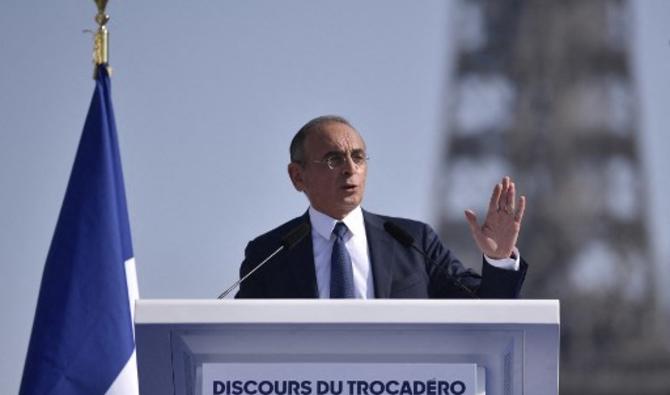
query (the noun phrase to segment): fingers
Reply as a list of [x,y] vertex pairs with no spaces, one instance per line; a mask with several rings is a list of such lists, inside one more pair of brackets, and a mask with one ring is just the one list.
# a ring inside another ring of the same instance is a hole
[[516,192],[515,185],[511,180],[510,176],[505,176],[500,184],[496,184],[501,187],[497,205],[494,207],[490,207],[490,209],[494,209],[496,211],[503,211],[509,215],[513,215],[514,211],[515,203],[514,205]]
[[465,216],[470,228],[471,232],[475,235],[477,234],[479,230],[479,226],[477,222],[477,218],[475,213],[471,210],[465,210]]
[[515,218],[515,222],[520,223],[522,220],[524,214],[526,203],[526,198],[525,196],[521,196],[518,201],[518,208],[515,215],[514,220]]
[[500,201],[502,193],[503,188],[502,184],[499,183],[494,186],[490,200],[489,205],[489,212],[494,212],[499,211],[500,207]]
[[487,254],[488,249],[486,247],[486,243],[484,234],[482,230],[479,226],[477,222],[477,218],[475,214],[472,210],[465,210],[465,215],[473,238],[478,247],[481,249],[482,253]]
[[504,176],[502,180],[503,191],[506,191],[509,186],[510,182],[510,177],[508,176]]
[[511,181],[509,177],[505,177],[507,180],[507,184],[508,188],[504,191],[505,193],[504,211],[509,214],[513,214],[515,206],[515,195],[516,193],[515,188],[515,184]]
[[[516,203],[516,186],[509,176],[502,177],[501,183],[496,184],[492,193],[489,204],[489,212],[498,212],[502,211],[507,214],[514,217],[515,221],[520,222],[523,216],[526,201],[525,196],[521,196]],[[472,211],[469,210],[465,212],[469,222],[470,218],[468,215],[468,211],[474,216]]]

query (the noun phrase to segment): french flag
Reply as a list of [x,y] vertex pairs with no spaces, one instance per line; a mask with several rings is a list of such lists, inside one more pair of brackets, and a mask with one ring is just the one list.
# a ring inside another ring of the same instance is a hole
[[53,395],[138,394],[138,385],[133,326],[134,301],[139,297],[119,150],[111,98],[109,74],[105,65],[100,65],[96,74],[96,85],[44,269],[19,395],[49,394]]

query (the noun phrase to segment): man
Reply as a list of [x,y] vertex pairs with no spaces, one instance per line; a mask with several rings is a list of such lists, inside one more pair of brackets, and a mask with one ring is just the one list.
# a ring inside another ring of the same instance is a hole
[[[304,192],[311,205],[306,213],[251,241],[246,249],[240,273],[243,277],[277,247],[289,232],[305,222],[311,225],[311,232],[295,246],[277,255],[243,282],[236,297],[243,298],[445,298],[452,297],[513,298],[518,296],[527,268],[515,247],[525,207],[524,196],[515,202],[515,185],[507,176],[494,188],[484,223],[480,227],[474,213],[469,210],[465,213],[472,234],[484,257],[482,275],[466,269],[441,242],[429,225],[412,220],[376,215],[361,209],[367,173],[367,157],[365,143],[360,135],[347,120],[338,116],[322,116],[309,121],[295,136],[290,147],[291,162],[288,166],[288,173],[296,190]],[[384,228],[389,223],[402,234],[395,236]],[[422,251],[418,252],[410,244]]]

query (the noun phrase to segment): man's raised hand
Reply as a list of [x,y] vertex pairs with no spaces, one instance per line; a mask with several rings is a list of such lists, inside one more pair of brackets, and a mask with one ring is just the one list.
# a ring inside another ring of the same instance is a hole
[[492,259],[504,259],[510,257],[517,241],[525,208],[526,199],[523,195],[515,203],[516,195],[515,184],[511,180],[509,176],[502,178],[502,182],[495,185],[490,200],[487,214],[483,224],[479,226],[475,213],[469,209],[464,212],[474,239],[483,254]]

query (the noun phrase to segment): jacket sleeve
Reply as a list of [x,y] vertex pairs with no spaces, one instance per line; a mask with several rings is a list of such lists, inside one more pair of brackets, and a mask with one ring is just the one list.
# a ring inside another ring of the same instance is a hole
[[[265,292],[266,288],[264,283],[262,270],[259,269],[241,283],[238,291],[235,296],[235,298],[265,298]],[[242,278],[246,275],[260,262],[256,260],[256,255],[253,241],[247,244],[245,251],[245,258],[240,267],[240,278]]]
[[431,298],[518,298],[528,265],[522,260],[519,271],[500,269],[491,265],[482,257],[483,266],[481,275],[474,271],[465,267],[451,251],[443,245],[436,233],[426,224],[422,236],[424,252],[436,263],[427,268],[430,277],[429,294]]

